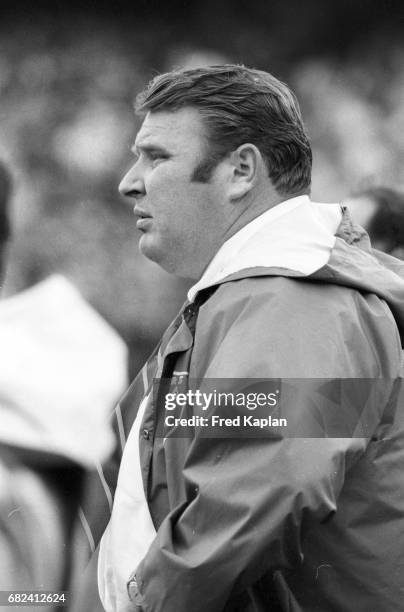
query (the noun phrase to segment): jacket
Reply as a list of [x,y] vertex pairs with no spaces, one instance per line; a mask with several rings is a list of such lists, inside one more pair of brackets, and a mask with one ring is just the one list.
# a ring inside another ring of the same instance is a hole
[[[257,611],[327,611],[370,610],[392,612],[402,609],[404,590],[404,405],[401,385],[404,283],[402,262],[371,250],[366,233],[353,225],[345,211],[328,261],[310,276],[282,267],[254,267],[237,272],[199,293],[194,303],[188,304],[163,337],[162,342],[126,394],[115,414],[120,443],[104,475],[114,490],[120,458],[142,399],[157,375],[154,399],[146,408],[139,431],[139,451],[144,490],[156,534],[142,561],[133,569],[136,588],[132,590],[138,608],[148,612]],[[158,397],[185,384],[186,389],[192,381],[215,380],[219,390],[229,391],[229,380],[278,379],[284,382],[299,379],[310,381],[310,393],[296,393],[288,414],[303,429],[262,436],[203,436],[203,428],[196,429],[192,436],[163,435],[164,408]],[[358,392],[355,383],[351,394],[331,403],[323,385],[356,379],[377,385]],[[349,432],[344,425],[355,414]]]

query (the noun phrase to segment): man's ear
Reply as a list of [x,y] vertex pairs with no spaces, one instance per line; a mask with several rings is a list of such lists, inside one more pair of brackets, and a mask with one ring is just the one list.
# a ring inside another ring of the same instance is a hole
[[245,196],[256,184],[265,165],[262,155],[258,148],[252,144],[247,143],[239,146],[230,156],[230,164],[231,170],[228,187],[230,200],[237,200]]

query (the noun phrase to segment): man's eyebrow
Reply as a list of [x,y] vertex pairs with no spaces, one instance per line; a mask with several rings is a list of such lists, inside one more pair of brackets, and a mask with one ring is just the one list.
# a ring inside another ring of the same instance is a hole
[[136,156],[138,156],[141,152],[149,154],[152,153],[161,153],[168,154],[168,153],[167,149],[163,147],[158,145],[148,144],[143,144],[145,145],[140,144],[138,145],[134,144],[131,148],[132,153]]

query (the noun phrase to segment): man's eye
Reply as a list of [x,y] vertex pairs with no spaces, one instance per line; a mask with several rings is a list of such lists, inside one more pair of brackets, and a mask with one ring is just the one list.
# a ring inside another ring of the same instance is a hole
[[151,155],[150,158],[153,164],[158,163],[167,159],[167,156],[162,154],[154,154],[156,155]]

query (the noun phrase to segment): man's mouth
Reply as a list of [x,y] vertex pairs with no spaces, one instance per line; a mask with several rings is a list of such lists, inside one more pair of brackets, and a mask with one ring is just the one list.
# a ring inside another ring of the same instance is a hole
[[145,231],[150,224],[151,224],[152,216],[150,215],[144,211],[135,207],[134,209],[134,213],[137,218],[136,227],[140,230]]
[[135,206],[133,210],[133,211],[136,217],[137,216],[141,218],[147,218],[151,217],[151,215],[139,208],[138,208]]

